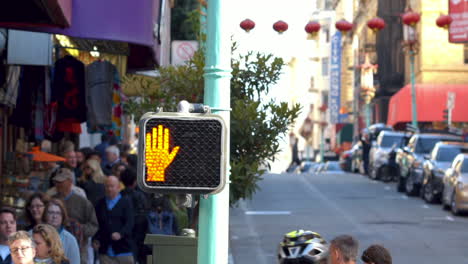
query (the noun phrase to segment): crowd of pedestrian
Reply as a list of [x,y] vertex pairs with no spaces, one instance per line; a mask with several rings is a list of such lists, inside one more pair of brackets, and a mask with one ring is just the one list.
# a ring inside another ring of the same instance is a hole
[[[358,260],[358,252],[359,244],[357,240],[353,237],[349,235],[341,235],[334,238],[330,243],[329,250],[328,263],[333,264],[356,264]],[[364,264],[392,264],[392,258],[389,251],[383,246],[378,244],[373,244],[363,251],[360,258]]]
[[104,135],[101,143],[94,148],[75,149],[74,144],[66,144],[61,153],[65,161],[61,163],[48,162],[45,167],[47,168],[48,181],[40,186],[27,200],[23,215],[17,215],[15,210],[5,207],[0,209],[0,264],[41,263],[69,264],[92,263],[146,263],[146,256],[152,252],[143,243],[146,233],[174,235],[179,235],[178,220],[173,210],[182,210],[175,207],[168,196],[153,197],[141,191],[137,186],[136,155],[128,153],[129,148],[121,145],[110,137]]

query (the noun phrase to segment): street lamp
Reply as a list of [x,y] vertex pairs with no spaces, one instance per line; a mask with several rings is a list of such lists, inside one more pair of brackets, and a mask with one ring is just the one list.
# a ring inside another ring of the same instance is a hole
[[[366,127],[369,127],[371,123],[371,115],[370,104],[375,95],[374,79],[373,77],[377,70],[378,65],[370,63],[369,55],[366,52],[365,56],[365,60],[364,64],[360,65],[361,71],[361,94],[363,99],[365,103],[366,111]],[[376,34],[385,27],[385,22],[382,18],[377,17],[370,19],[367,23],[368,28],[372,30]]]
[[420,14],[413,12],[410,6],[402,17],[403,24],[404,46],[409,53],[410,65],[411,87],[412,109],[412,126],[416,129],[418,128],[417,111],[417,100],[415,82],[415,56],[417,52],[418,44],[417,37],[417,33],[415,28],[417,24],[420,20]]
[[320,144],[320,162],[324,162],[324,143],[325,139],[324,134],[325,128],[328,124],[325,120],[326,116],[326,112],[328,108],[327,105],[322,105],[319,109],[321,113],[320,124],[321,129]]
[[373,75],[377,72],[378,65],[371,64],[368,54],[365,54],[365,60],[364,64],[360,65],[361,71],[361,83],[362,97],[364,100],[366,108],[366,127],[369,127],[371,122],[370,119],[371,112],[370,109],[370,103],[375,94],[375,91]]

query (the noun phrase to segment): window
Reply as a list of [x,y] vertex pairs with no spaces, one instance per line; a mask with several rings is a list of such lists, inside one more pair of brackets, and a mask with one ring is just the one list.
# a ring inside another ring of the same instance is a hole
[[329,59],[327,56],[326,58],[322,58],[322,76],[328,76],[329,72]]
[[468,45],[466,42],[464,45],[464,63],[467,64],[468,64]]
[[324,26],[322,30],[325,37],[325,42],[328,43],[330,42],[330,31],[329,27],[325,26]]
[[309,91],[311,91],[315,90],[315,84],[314,77],[311,77],[310,80],[310,84]]
[[326,91],[322,91],[322,105],[328,105],[328,92]]
[[468,161],[465,159],[463,162],[463,164],[461,170],[462,173],[467,173],[468,171]]

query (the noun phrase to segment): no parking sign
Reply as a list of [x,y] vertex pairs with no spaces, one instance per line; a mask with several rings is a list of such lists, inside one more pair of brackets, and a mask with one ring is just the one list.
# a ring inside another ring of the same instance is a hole
[[184,64],[190,59],[191,59],[198,48],[198,42],[196,41],[177,41],[177,40],[172,42],[171,57],[171,64],[175,66]]

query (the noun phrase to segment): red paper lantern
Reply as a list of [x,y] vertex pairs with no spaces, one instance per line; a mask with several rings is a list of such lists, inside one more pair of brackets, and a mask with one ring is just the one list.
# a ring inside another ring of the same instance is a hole
[[436,22],[437,26],[441,27],[442,28],[448,29],[450,25],[453,21],[452,17],[449,15],[440,15],[439,18],[437,18]]
[[407,12],[402,15],[402,20],[405,25],[408,25],[414,27],[420,21],[420,17],[421,18],[419,13],[413,12],[410,8]]
[[280,20],[273,24],[273,29],[281,34],[281,33],[285,32],[288,28],[288,24],[285,22]]
[[312,21],[305,26],[305,31],[310,34],[315,35],[317,34],[321,27],[321,26],[318,22]]
[[243,20],[240,24],[240,27],[246,31],[247,32],[249,32],[251,30],[255,27],[255,25],[254,21],[253,21],[249,19],[247,19]]
[[338,30],[345,34],[353,28],[353,24],[349,22],[344,19],[341,20],[335,23],[335,25]]
[[385,27],[385,21],[382,19],[378,17],[377,17],[368,21],[367,24],[368,27],[375,32],[377,32]]

